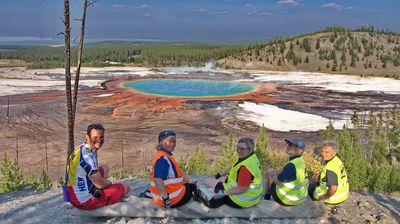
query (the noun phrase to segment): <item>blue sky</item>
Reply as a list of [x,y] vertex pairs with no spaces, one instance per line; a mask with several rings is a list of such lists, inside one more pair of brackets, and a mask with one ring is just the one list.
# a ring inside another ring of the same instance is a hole
[[[87,23],[87,38],[94,39],[150,39],[196,41],[205,42],[243,42],[260,41],[277,36],[288,36],[315,31],[328,26],[339,25],[354,28],[363,25],[372,25],[379,28],[388,28],[394,31],[400,32],[400,0],[366,0],[362,1],[346,0],[266,0],[262,1],[220,0],[186,0],[155,0],[151,1],[139,0],[98,0],[95,5],[89,9]],[[61,32],[63,28],[60,17],[63,16],[63,0],[0,0],[0,36],[2,40],[46,38],[57,38],[57,33]],[[70,0],[71,4],[72,18],[80,17],[82,0]],[[78,22],[72,22],[73,36],[76,36],[79,26]]]

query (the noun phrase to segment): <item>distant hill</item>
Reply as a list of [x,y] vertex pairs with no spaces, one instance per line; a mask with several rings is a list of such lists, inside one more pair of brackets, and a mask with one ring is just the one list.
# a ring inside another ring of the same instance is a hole
[[295,71],[342,73],[360,75],[370,75],[400,78],[400,34],[386,30],[376,30],[372,27],[363,27],[353,30],[341,27],[331,27],[314,33],[302,35],[291,38],[283,38],[275,39],[265,44],[261,44],[257,45],[251,49],[228,57],[217,61],[218,64],[227,68],[240,68],[270,70]]

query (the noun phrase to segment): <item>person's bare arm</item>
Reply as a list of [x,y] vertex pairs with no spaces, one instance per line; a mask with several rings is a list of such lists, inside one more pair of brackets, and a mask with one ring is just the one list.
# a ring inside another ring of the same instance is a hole
[[168,195],[165,188],[164,181],[162,178],[154,178],[154,180],[156,187],[158,191],[164,199],[168,198]]
[[320,199],[323,200],[330,198],[331,196],[335,194],[337,190],[337,186],[335,185],[330,185],[328,189],[328,192],[327,193],[320,196]]
[[106,188],[112,184],[112,182],[104,178],[100,175],[100,172],[97,172],[89,176],[89,178],[97,188],[103,189]]
[[243,193],[247,191],[249,187],[241,186],[236,186],[238,187],[234,187],[230,189],[224,191],[225,193],[225,195],[235,195]]

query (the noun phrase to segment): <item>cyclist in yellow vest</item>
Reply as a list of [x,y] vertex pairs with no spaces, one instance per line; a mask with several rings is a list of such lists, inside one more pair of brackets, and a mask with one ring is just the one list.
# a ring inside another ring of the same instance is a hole
[[302,203],[306,200],[308,193],[308,180],[303,157],[303,153],[305,149],[305,144],[303,140],[297,139],[290,140],[284,140],[287,144],[286,152],[289,157],[289,162],[287,163],[279,174],[275,172],[270,172],[267,174],[266,185],[266,193],[263,199],[270,200],[271,195],[276,202],[284,206],[288,206],[297,205]]
[[207,178],[203,183],[209,188],[214,189],[213,203],[212,207],[217,207],[223,204],[236,208],[247,208],[258,204],[262,196],[263,188],[263,176],[260,167],[260,163],[254,152],[254,142],[252,138],[245,137],[240,139],[237,145],[237,152],[239,159],[235,165],[230,169],[216,175],[215,178]]
[[313,200],[323,200],[325,203],[334,205],[339,204],[343,202],[348,198],[349,190],[349,186],[346,171],[342,162],[337,155],[337,147],[335,143],[331,141],[327,141],[323,143],[321,148],[320,153],[323,159],[323,167],[321,173],[312,177],[312,181],[310,185],[309,192],[310,195]]

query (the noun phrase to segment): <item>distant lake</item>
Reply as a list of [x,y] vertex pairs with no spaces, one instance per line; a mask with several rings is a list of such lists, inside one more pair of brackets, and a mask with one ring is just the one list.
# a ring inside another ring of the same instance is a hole
[[171,79],[161,79],[157,80],[143,80],[131,82],[127,82],[122,85],[125,87],[131,88],[137,91],[149,94],[153,94],[170,96],[183,97],[196,97],[219,96],[227,96],[232,95],[239,94],[251,91],[254,89],[254,85],[242,83],[225,82],[202,80]]

